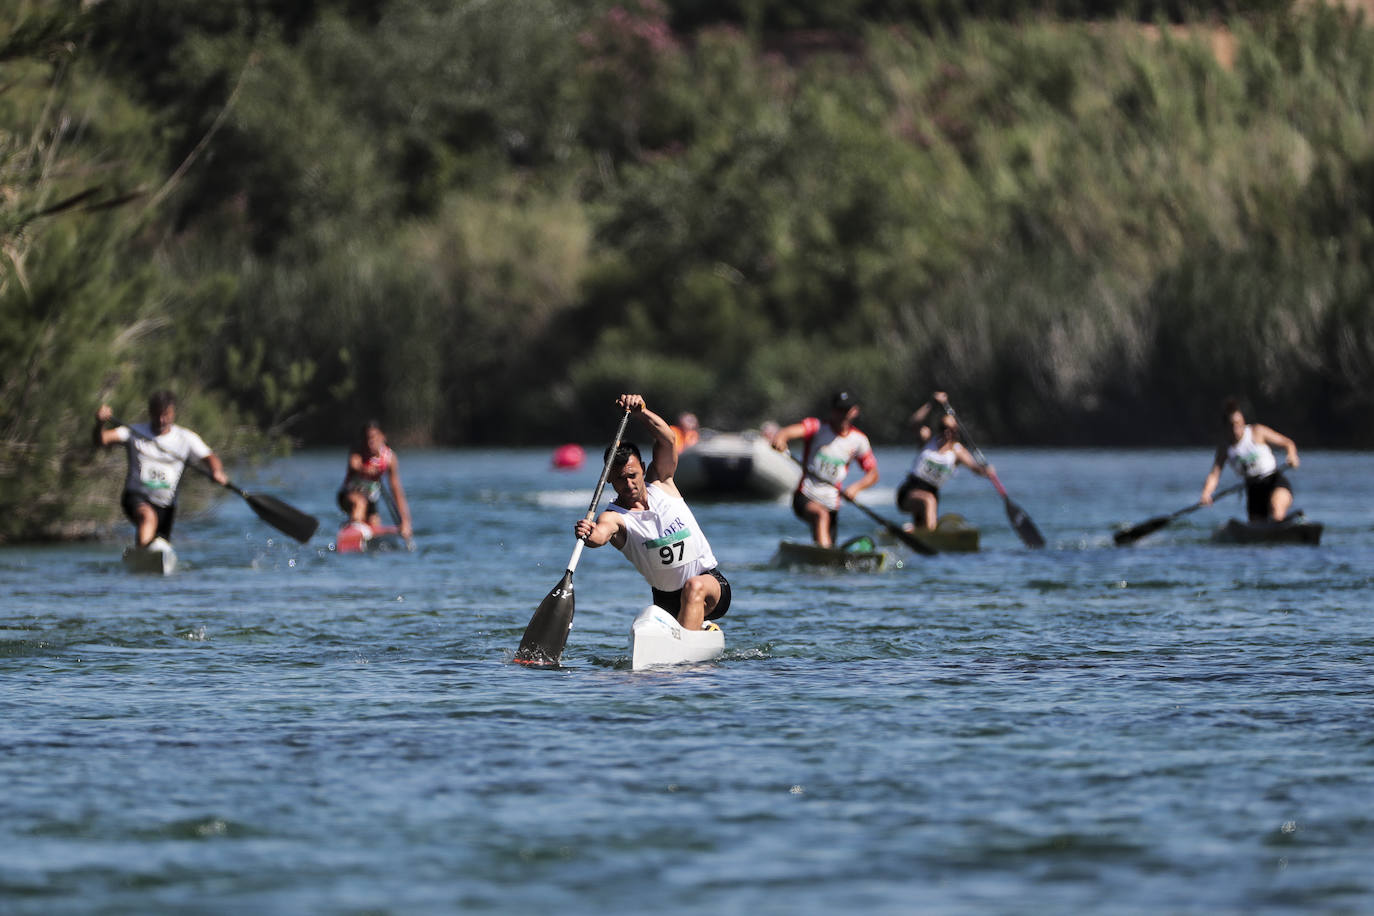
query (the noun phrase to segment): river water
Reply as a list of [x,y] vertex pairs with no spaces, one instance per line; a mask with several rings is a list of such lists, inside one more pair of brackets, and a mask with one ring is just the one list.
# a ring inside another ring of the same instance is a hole
[[[947,487],[945,503],[983,528],[982,553],[921,558],[876,575],[777,570],[767,564],[779,538],[805,535],[784,504],[694,503],[734,591],[722,661],[685,670],[628,671],[627,627],[649,592],[612,548],[585,552],[575,576],[577,615],[562,670],[535,672],[509,662],[533,610],[561,575],[600,467],[555,473],[547,451],[414,451],[401,454],[420,545],[415,552],[343,557],[330,551],[343,453],[298,454],[239,481],[326,519],[310,546],[285,541],[234,497],[177,524],[182,568],[165,580],[126,574],[115,542],[0,550],[0,850],[0,912],[547,912],[889,913],[981,911],[1374,911],[1374,591],[1374,480],[1368,455],[1309,451],[1294,478],[1298,504],[1327,526],[1322,546],[1213,546],[1207,536],[1240,502],[1195,512],[1130,549],[1112,546],[1112,528],[1192,504],[1211,456],[1203,449],[1165,452],[992,450],[1002,479],[1051,543],[1043,552],[1021,547],[991,486],[964,472]],[[862,499],[887,516],[909,452],[879,448],[884,480]],[[873,528],[852,508],[841,512],[842,536]]]

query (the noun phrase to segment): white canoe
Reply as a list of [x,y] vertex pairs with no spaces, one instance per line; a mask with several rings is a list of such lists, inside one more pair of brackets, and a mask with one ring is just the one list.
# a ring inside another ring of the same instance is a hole
[[732,433],[705,431],[700,441],[680,453],[674,481],[684,495],[691,497],[726,499],[780,499],[795,490],[801,475],[800,467],[788,456],[773,449],[766,438],[756,432]]
[[132,572],[160,575],[168,575],[175,569],[177,562],[177,555],[170,543],[159,536],[144,547],[133,546],[126,548],[123,554],[124,565]]
[[629,642],[633,671],[653,666],[674,665],[712,660],[724,652],[724,632],[713,623],[708,622],[707,629],[693,632],[684,629],[674,617],[662,608],[652,605],[641,610],[632,624]]

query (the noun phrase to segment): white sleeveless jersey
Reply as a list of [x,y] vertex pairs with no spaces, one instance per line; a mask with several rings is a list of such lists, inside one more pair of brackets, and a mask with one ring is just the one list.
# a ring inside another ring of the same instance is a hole
[[688,579],[715,568],[718,563],[685,500],[669,495],[656,481],[648,485],[646,495],[649,508],[644,510],[629,510],[612,503],[609,508],[623,515],[626,528],[625,544],[620,549],[653,587],[662,591],[675,591],[683,588]]
[[1252,427],[1247,425],[1240,440],[1228,448],[1227,455],[1229,462],[1236,473],[1247,479],[1262,477],[1275,471],[1277,467],[1275,456],[1268,445],[1255,442],[1252,433]]
[[177,489],[187,461],[198,461],[211,454],[211,450],[197,434],[174,424],[156,438],[148,424],[136,424],[131,427],[122,425],[115,431],[120,441],[124,443],[128,454],[128,472],[125,490],[143,495],[151,504],[167,508],[175,503]]
[[804,464],[806,471],[797,488],[805,497],[831,510],[838,510],[841,502],[840,489],[847,475],[850,462],[857,459],[862,469],[867,471],[877,466],[868,436],[852,425],[845,435],[838,435],[830,424],[810,416],[802,421],[804,442]]
[[957,468],[958,457],[955,450],[941,451],[938,445],[932,444],[921,451],[913,462],[909,473],[939,490],[953,476]]

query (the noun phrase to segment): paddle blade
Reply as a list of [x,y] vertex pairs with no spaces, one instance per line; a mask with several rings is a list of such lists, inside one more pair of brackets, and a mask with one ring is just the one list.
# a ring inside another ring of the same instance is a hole
[[1162,528],[1172,520],[1172,516],[1159,516],[1114,533],[1113,538],[1116,545],[1122,546],[1128,545]]
[[1005,507],[1010,523],[1025,545],[1032,548],[1042,548],[1046,546],[1046,542],[1037,527],[1023,509],[1010,498],[1005,498]]
[[537,667],[558,667],[574,617],[574,592],[572,582],[573,570],[567,570],[559,582],[540,603],[527,627],[513,660],[517,663]]
[[262,520],[303,544],[309,541],[318,527],[319,523],[318,519],[269,495],[245,493],[240,491],[254,513]]

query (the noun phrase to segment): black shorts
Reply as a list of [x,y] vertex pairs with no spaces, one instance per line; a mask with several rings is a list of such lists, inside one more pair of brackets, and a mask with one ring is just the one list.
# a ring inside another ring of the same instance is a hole
[[1275,489],[1287,489],[1292,495],[1292,486],[1281,471],[1252,481],[1247,481],[1246,489],[1247,515],[1251,520],[1269,518],[1272,510],[1271,498]]
[[125,490],[121,497],[121,507],[127,519],[137,526],[138,522],[137,508],[140,504],[149,506],[154,512],[157,518],[157,536],[169,541],[175,517],[175,505],[164,507],[155,505],[143,494]]
[[375,494],[369,496],[366,491],[358,490],[351,490],[346,487],[342,487],[338,492],[336,496],[336,500],[340,509],[346,514],[351,513],[351,506],[347,498],[348,495],[354,493],[361,493],[368,496],[368,505],[367,516],[378,515],[379,499]]
[[[716,567],[706,572],[720,583],[720,597],[714,608],[708,612],[705,619],[710,620],[723,616],[728,610],[731,600],[731,588],[729,583]],[[653,603],[676,617],[681,608],[682,589],[671,591],[663,591],[656,589],[652,589]]]
[[[795,491],[792,502],[792,508],[796,517],[810,524],[810,517],[805,510],[806,505],[814,502],[805,496],[799,491]],[[830,532],[833,540],[838,530],[838,510],[829,509]]]
[[937,487],[924,480],[909,474],[897,490],[896,497],[896,506],[904,511],[910,511],[906,503],[912,492],[917,490],[930,493],[938,497],[939,492]]

